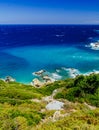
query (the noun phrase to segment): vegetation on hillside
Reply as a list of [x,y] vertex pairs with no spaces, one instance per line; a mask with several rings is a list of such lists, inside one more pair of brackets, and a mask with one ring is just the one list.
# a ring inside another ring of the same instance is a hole
[[79,76],[74,79],[70,79],[62,90],[61,92],[57,93],[56,97],[54,98],[59,98],[57,99],[62,98],[67,99],[71,101],[87,102],[88,103],[92,105],[94,105],[98,107],[99,107],[99,74],[92,74],[89,76],[82,76],[84,75]]
[[[89,76],[82,76],[84,75],[79,76],[74,79],[68,79],[61,81],[57,81],[51,84],[47,85],[44,86],[40,88],[36,88],[32,86],[14,82],[11,82],[7,83],[1,80],[0,81],[0,130],[99,130],[99,100],[99,74],[92,74]],[[58,89],[58,93],[56,94],[54,98],[61,101],[65,101],[64,102],[68,100],[73,103],[69,104],[71,105],[65,104],[64,108],[65,109],[60,112],[63,114],[69,113],[69,115],[54,122],[48,117],[53,117],[54,111],[44,109],[46,108],[44,107],[48,104],[42,100],[42,96],[43,98],[50,95],[51,95],[54,90]],[[90,109],[85,105],[84,104],[85,101],[87,104],[96,106],[96,109]],[[71,112],[71,110],[75,110],[75,112]],[[37,103],[34,99],[38,100],[38,102]]]

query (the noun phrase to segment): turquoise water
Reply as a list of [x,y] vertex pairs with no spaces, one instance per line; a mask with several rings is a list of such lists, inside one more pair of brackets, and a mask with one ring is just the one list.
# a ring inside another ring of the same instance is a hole
[[[38,46],[32,46],[34,45],[30,46],[16,47],[12,48],[2,49],[1,54],[2,52],[3,57],[2,61],[0,64],[3,65],[5,64],[5,66],[1,67],[1,77],[6,77],[4,76],[9,75],[15,78],[18,82],[29,83],[36,77],[31,73],[44,69],[51,73],[53,73],[53,76],[56,76],[56,79],[63,79],[70,76],[64,69],[62,69],[63,67],[68,68],[74,68],[78,70],[79,70],[80,73],[86,73],[90,72],[94,70],[99,70],[99,51],[91,50],[90,48],[86,48],[83,44],[83,46],[73,45],[68,46],[64,45],[60,45],[54,46],[56,45]],[[6,56],[6,61],[4,58],[4,53]]]
[[[89,47],[87,46],[92,42],[97,42],[99,39],[99,25],[0,25],[0,78],[4,78],[7,76],[11,76],[16,79],[16,81],[24,83],[30,83],[36,76],[32,73],[42,69],[46,70],[48,75],[55,80],[64,79],[68,77],[74,77],[76,72],[76,74],[82,74],[89,73],[94,71],[98,71],[99,73],[99,50],[93,50]],[[74,70],[70,69],[74,67]]]

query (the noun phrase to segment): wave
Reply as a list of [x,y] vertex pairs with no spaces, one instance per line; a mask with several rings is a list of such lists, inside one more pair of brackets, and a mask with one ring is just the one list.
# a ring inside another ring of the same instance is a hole
[[63,37],[65,35],[61,34],[57,34],[54,36],[59,37]]
[[56,71],[58,74],[61,70],[60,69],[56,69]]
[[58,80],[62,79],[62,76],[55,72],[54,74],[53,72],[51,77],[56,80]]
[[80,73],[78,69],[72,68],[68,68],[62,67],[63,70],[67,71],[67,72],[69,76],[69,77],[74,78],[79,75],[80,75]]
[[99,33],[99,30],[93,30],[97,33]]
[[92,49],[93,50],[99,50],[99,40],[97,40],[97,41],[89,43],[88,45],[85,45],[85,47],[88,47]]
[[86,76],[87,76],[91,74],[99,74],[99,70],[94,70],[89,72],[82,74]]
[[70,78],[74,78],[79,75],[83,75],[87,76],[91,74],[99,74],[99,70],[93,70],[89,72],[85,73],[81,73],[78,69],[72,68],[63,68],[66,72],[67,70]]

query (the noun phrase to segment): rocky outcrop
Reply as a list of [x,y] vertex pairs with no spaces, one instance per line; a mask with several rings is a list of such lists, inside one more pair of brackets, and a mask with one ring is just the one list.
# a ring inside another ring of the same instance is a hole
[[34,72],[33,75],[41,76],[44,72],[47,72],[44,70],[39,70],[41,71]]
[[[55,81],[48,75],[46,70],[42,70],[32,73],[34,75],[39,77],[34,79],[33,80],[31,83],[31,85],[33,85],[37,87],[41,87],[42,85],[46,85],[51,83]],[[39,81],[39,79],[40,79],[40,80]],[[41,83],[41,81],[42,81],[42,82]]]
[[94,106],[88,105],[85,101],[84,105],[86,106],[91,110],[95,110],[97,108]]
[[51,82],[51,78],[47,75],[43,76],[42,77],[45,82]]
[[46,109],[49,110],[62,110],[64,105],[64,103],[56,100],[53,100],[53,101],[47,104]]
[[32,80],[34,81],[31,82],[31,86],[32,85],[36,87],[40,87],[44,84],[36,78]]
[[61,114],[61,112],[60,111],[56,111],[53,115],[52,121],[54,122],[61,119],[62,118],[67,117],[65,116],[70,116],[70,113]]
[[7,82],[15,82],[16,80],[10,76],[7,76],[4,81]]

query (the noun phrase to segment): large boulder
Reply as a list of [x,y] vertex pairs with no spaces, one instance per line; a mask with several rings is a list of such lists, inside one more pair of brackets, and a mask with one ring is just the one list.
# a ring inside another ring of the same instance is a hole
[[47,110],[61,110],[63,108],[64,104],[64,103],[59,101],[53,100],[53,101],[49,103],[46,107]]
[[34,79],[33,80],[31,84],[32,85],[36,87],[40,87],[44,84],[36,78]]

